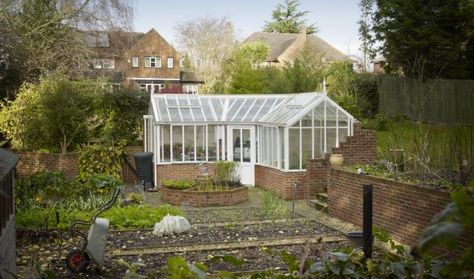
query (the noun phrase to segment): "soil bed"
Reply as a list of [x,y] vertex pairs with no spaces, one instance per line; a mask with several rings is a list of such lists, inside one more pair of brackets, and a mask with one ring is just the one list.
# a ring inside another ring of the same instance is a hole
[[177,235],[158,237],[152,234],[152,230],[140,231],[115,231],[111,232],[107,242],[110,249],[119,248],[123,249],[159,247],[173,245],[193,244],[202,243],[233,242],[237,241],[269,239],[276,239],[284,237],[289,237],[308,236],[329,233],[335,234],[336,231],[317,222],[306,220],[247,225],[245,224],[232,223],[220,226],[192,226],[189,232]]
[[[252,248],[248,248],[229,250],[220,250],[193,252],[176,253],[174,256],[182,256],[189,262],[194,263],[203,262],[208,268],[208,273],[216,273],[220,271],[229,271],[234,272],[259,271],[268,269],[277,270],[286,270],[287,266],[282,260],[280,256],[273,254],[257,246]],[[59,278],[121,278],[127,269],[116,264],[114,260],[123,259],[128,263],[139,262],[144,263],[146,267],[138,269],[140,274],[147,274],[147,272],[153,272],[153,278],[166,278],[166,275],[160,272],[160,268],[166,264],[169,254],[149,254],[151,255],[133,256],[122,256],[108,259],[105,267],[105,271],[100,274],[95,271],[90,269],[82,274],[77,275],[73,275],[66,270],[61,263],[52,264],[52,268]],[[319,260],[326,253],[337,248],[347,246],[346,242],[339,242],[337,243],[326,243],[310,245],[310,250],[308,259],[313,262]],[[229,255],[245,261],[241,269],[235,267],[229,264],[214,260],[211,258],[218,255]],[[275,252],[283,249],[298,257],[303,254],[305,245],[295,245],[291,246],[282,246],[270,249]]]
[[301,218],[302,216],[298,214],[294,213],[278,214],[265,214],[261,209],[257,207],[235,208],[223,208],[192,210],[188,207],[183,206],[182,208],[185,213],[185,217],[188,219],[191,224],[202,223],[228,222],[233,221],[254,221],[274,219],[293,218]]

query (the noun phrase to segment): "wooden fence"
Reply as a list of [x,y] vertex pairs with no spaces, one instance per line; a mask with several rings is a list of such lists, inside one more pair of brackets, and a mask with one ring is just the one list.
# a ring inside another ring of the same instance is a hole
[[474,125],[474,80],[430,80],[424,83],[412,79],[404,78],[398,78],[384,77],[379,80],[378,88],[379,94],[379,112],[395,115],[403,115],[413,120],[417,120],[427,122]]

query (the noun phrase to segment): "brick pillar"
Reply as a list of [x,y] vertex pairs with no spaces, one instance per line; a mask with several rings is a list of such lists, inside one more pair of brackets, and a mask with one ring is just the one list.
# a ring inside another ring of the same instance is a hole
[[322,193],[327,191],[329,173],[330,167],[330,162],[326,159],[311,159],[306,162],[306,183],[305,188],[306,192],[305,195],[306,199],[314,199],[318,193]]

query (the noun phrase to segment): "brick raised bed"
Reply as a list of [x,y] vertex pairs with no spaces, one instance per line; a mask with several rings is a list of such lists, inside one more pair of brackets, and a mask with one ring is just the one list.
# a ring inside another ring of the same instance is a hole
[[166,202],[173,205],[180,205],[184,204],[197,207],[214,206],[228,206],[237,204],[244,201],[248,201],[248,187],[242,186],[230,190],[214,191],[206,192],[202,191],[188,190],[183,190],[169,189],[165,187],[161,187],[160,191],[161,193],[161,199]]

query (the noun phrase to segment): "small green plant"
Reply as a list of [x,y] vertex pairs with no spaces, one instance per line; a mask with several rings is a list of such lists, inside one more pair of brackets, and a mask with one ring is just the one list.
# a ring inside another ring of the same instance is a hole
[[129,193],[127,197],[127,201],[128,200],[134,204],[141,205],[139,204],[144,204],[145,201],[142,195],[138,193]]
[[186,180],[180,180],[168,179],[164,179],[161,181],[161,185],[169,189],[177,189],[181,190],[188,189],[194,186],[192,181]]
[[238,176],[237,170],[239,165],[238,162],[230,161],[217,161],[215,164],[215,173],[214,178],[217,184],[229,186],[229,184],[233,184],[233,182],[240,182],[240,178]]
[[261,205],[260,209],[262,213],[263,214],[267,216],[278,217],[288,217],[289,213],[286,202],[280,198],[275,194],[269,191],[262,191],[260,194],[260,201]]
[[129,263],[124,260],[122,258],[118,260],[115,260],[115,263],[128,269],[122,277],[122,279],[143,279],[148,278],[147,276],[139,274],[139,269],[144,267],[147,266],[143,263],[137,261],[132,263]]

